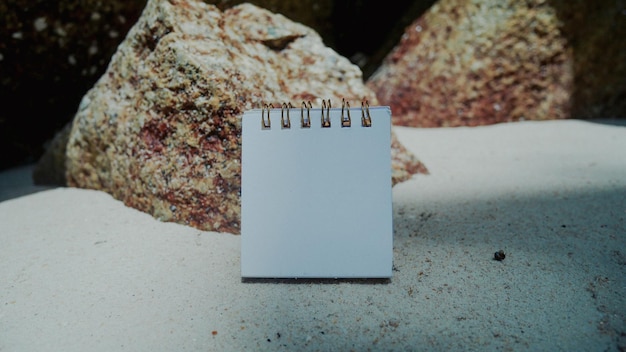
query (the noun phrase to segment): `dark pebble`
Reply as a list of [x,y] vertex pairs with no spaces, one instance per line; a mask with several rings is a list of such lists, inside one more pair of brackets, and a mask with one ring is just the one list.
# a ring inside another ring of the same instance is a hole
[[505,254],[503,250],[500,250],[494,253],[494,259],[498,261],[501,261],[505,259]]

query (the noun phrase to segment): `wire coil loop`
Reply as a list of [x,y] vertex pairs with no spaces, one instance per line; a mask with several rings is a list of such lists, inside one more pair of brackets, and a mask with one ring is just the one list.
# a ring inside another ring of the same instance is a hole
[[[292,104],[290,102],[288,103],[283,103],[281,109],[281,127],[284,129],[288,129],[291,127],[291,123],[290,119],[289,110],[293,108]],[[286,121],[284,115],[285,110],[287,111],[287,114]]]
[[[323,128],[327,128],[331,127],[330,113],[331,103],[330,99],[328,99],[327,102],[324,100],[322,100],[321,119],[321,127]],[[325,116],[324,110],[326,110],[326,114]]]
[[[264,104],[262,108],[261,114],[262,120],[262,129],[269,129],[271,128],[270,111],[273,107],[273,105],[271,104]],[[267,121],[266,123],[265,116],[265,111],[267,111]]]
[[[341,119],[341,123],[342,127],[351,127],[350,105],[349,102],[345,101],[345,99],[342,99],[342,106]],[[347,105],[347,119],[344,115],[344,109]]]
[[367,100],[361,103],[362,107],[362,126],[365,127],[371,127],[372,123],[372,122],[369,110],[369,104]]
[[[302,101],[301,110],[301,128],[310,128],[311,126],[310,111],[312,109],[312,105],[310,101],[308,101],[308,107],[306,102]],[[306,109],[307,113],[307,117],[305,121],[304,114],[304,109]]]

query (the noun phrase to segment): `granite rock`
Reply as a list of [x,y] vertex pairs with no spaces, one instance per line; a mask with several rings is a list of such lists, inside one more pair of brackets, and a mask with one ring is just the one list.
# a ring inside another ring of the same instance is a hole
[[[31,0],[0,0],[0,103],[5,108],[0,115],[0,170],[22,164],[33,162],[41,157],[50,140],[71,120],[81,99],[105,71],[112,55],[138,17],[145,6],[147,0],[59,0],[55,1]],[[224,10],[243,2],[249,2],[313,28],[323,37],[325,44],[333,48],[344,56],[355,58],[365,72],[371,73],[395,43],[395,39],[387,41],[390,45],[381,46],[381,41],[388,35],[395,38],[416,15],[410,16],[410,11],[403,11],[415,0],[400,0],[394,3],[394,9],[385,16],[378,16],[379,2],[351,2],[328,0],[283,1],[279,0],[203,0]],[[370,15],[377,15],[376,27],[370,25]]]
[[[377,103],[374,93],[363,85],[360,69],[327,47],[313,30],[250,4],[242,4],[222,12],[217,7],[193,0],[149,0],[141,16],[113,56],[106,72],[83,98],[75,117],[67,146],[66,175],[69,186],[104,190],[130,206],[149,213],[161,220],[178,222],[206,230],[239,233],[240,209],[240,119],[243,111],[269,103],[311,101],[318,107],[324,97],[335,101],[368,99],[372,105]],[[394,182],[401,182],[423,166],[400,146],[394,135]]]
[[561,29],[561,23],[554,7],[544,0],[515,1],[483,0],[478,1],[456,0],[440,0],[407,28],[398,46],[391,52],[377,72],[369,79],[367,85],[375,91],[381,103],[391,105],[395,113],[394,124],[429,127],[442,126],[477,125],[520,120],[562,119],[570,116],[573,79],[573,53]]

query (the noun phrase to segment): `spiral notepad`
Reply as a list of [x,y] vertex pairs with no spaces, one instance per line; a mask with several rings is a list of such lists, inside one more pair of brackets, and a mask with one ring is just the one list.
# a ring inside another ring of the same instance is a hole
[[360,108],[351,108],[345,101],[340,108],[331,108],[331,101],[324,101],[321,108],[313,108],[310,102],[294,108],[290,103],[274,108],[267,104],[261,109],[246,111],[242,118],[242,166],[241,275],[245,278],[387,278],[392,276],[392,249],[391,140],[391,112],[389,107],[370,107],[363,103]]

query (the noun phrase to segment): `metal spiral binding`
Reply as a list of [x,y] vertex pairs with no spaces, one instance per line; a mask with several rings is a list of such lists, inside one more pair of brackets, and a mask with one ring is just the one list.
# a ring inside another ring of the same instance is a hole
[[[327,101],[328,102],[326,105],[326,101],[322,100],[321,119],[321,127],[323,128],[327,128],[331,127],[330,113],[331,103],[329,98]],[[324,111],[326,108],[326,116],[324,115]]]
[[[342,104],[341,123],[342,127],[351,127],[350,107],[350,106],[349,102],[345,101],[345,99],[342,99]],[[344,109],[347,105],[347,120],[344,116]]]
[[[264,104],[262,108],[262,115],[261,113],[262,119],[262,129],[269,129],[271,128],[270,111],[273,107],[273,105],[271,104]],[[266,124],[265,117],[265,111],[267,111],[267,122]]]
[[362,113],[362,126],[365,127],[371,127],[372,122],[369,110],[369,104],[366,99],[366,101],[362,102],[362,109],[361,107]]
[[[301,127],[304,128],[310,128],[311,124],[310,114],[310,110],[312,107],[312,105],[310,101],[308,101],[308,106],[303,100],[301,108]],[[304,111],[305,107],[307,111],[307,118],[305,121],[304,116]]]
[[[293,107],[290,102],[288,103],[283,103],[281,109],[281,127],[284,129],[289,129],[291,126],[290,118],[289,114],[289,110],[293,108]],[[287,118],[285,123],[285,120],[284,115],[285,109],[287,112]]]
[[[311,128],[311,121],[310,110],[312,109],[312,105],[310,101],[306,102],[302,100],[301,109],[301,128]],[[282,103],[281,110],[281,129],[291,129],[290,110],[294,108],[290,102]],[[331,127],[330,111],[331,105],[330,99],[326,100],[322,100],[321,117],[321,128],[327,128]],[[350,105],[348,101],[342,98],[341,121],[341,127],[351,127]],[[261,114],[262,129],[271,129],[270,111],[275,107],[271,104],[263,104]],[[362,111],[361,123],[362,127],[372,127],[372,120],[370,114],[368,101],[364,100],[361,104],[361,113]],[[304,112],[306,108],[306,119]],[[266,111],[267,113],[267,121],[266,118]]]

